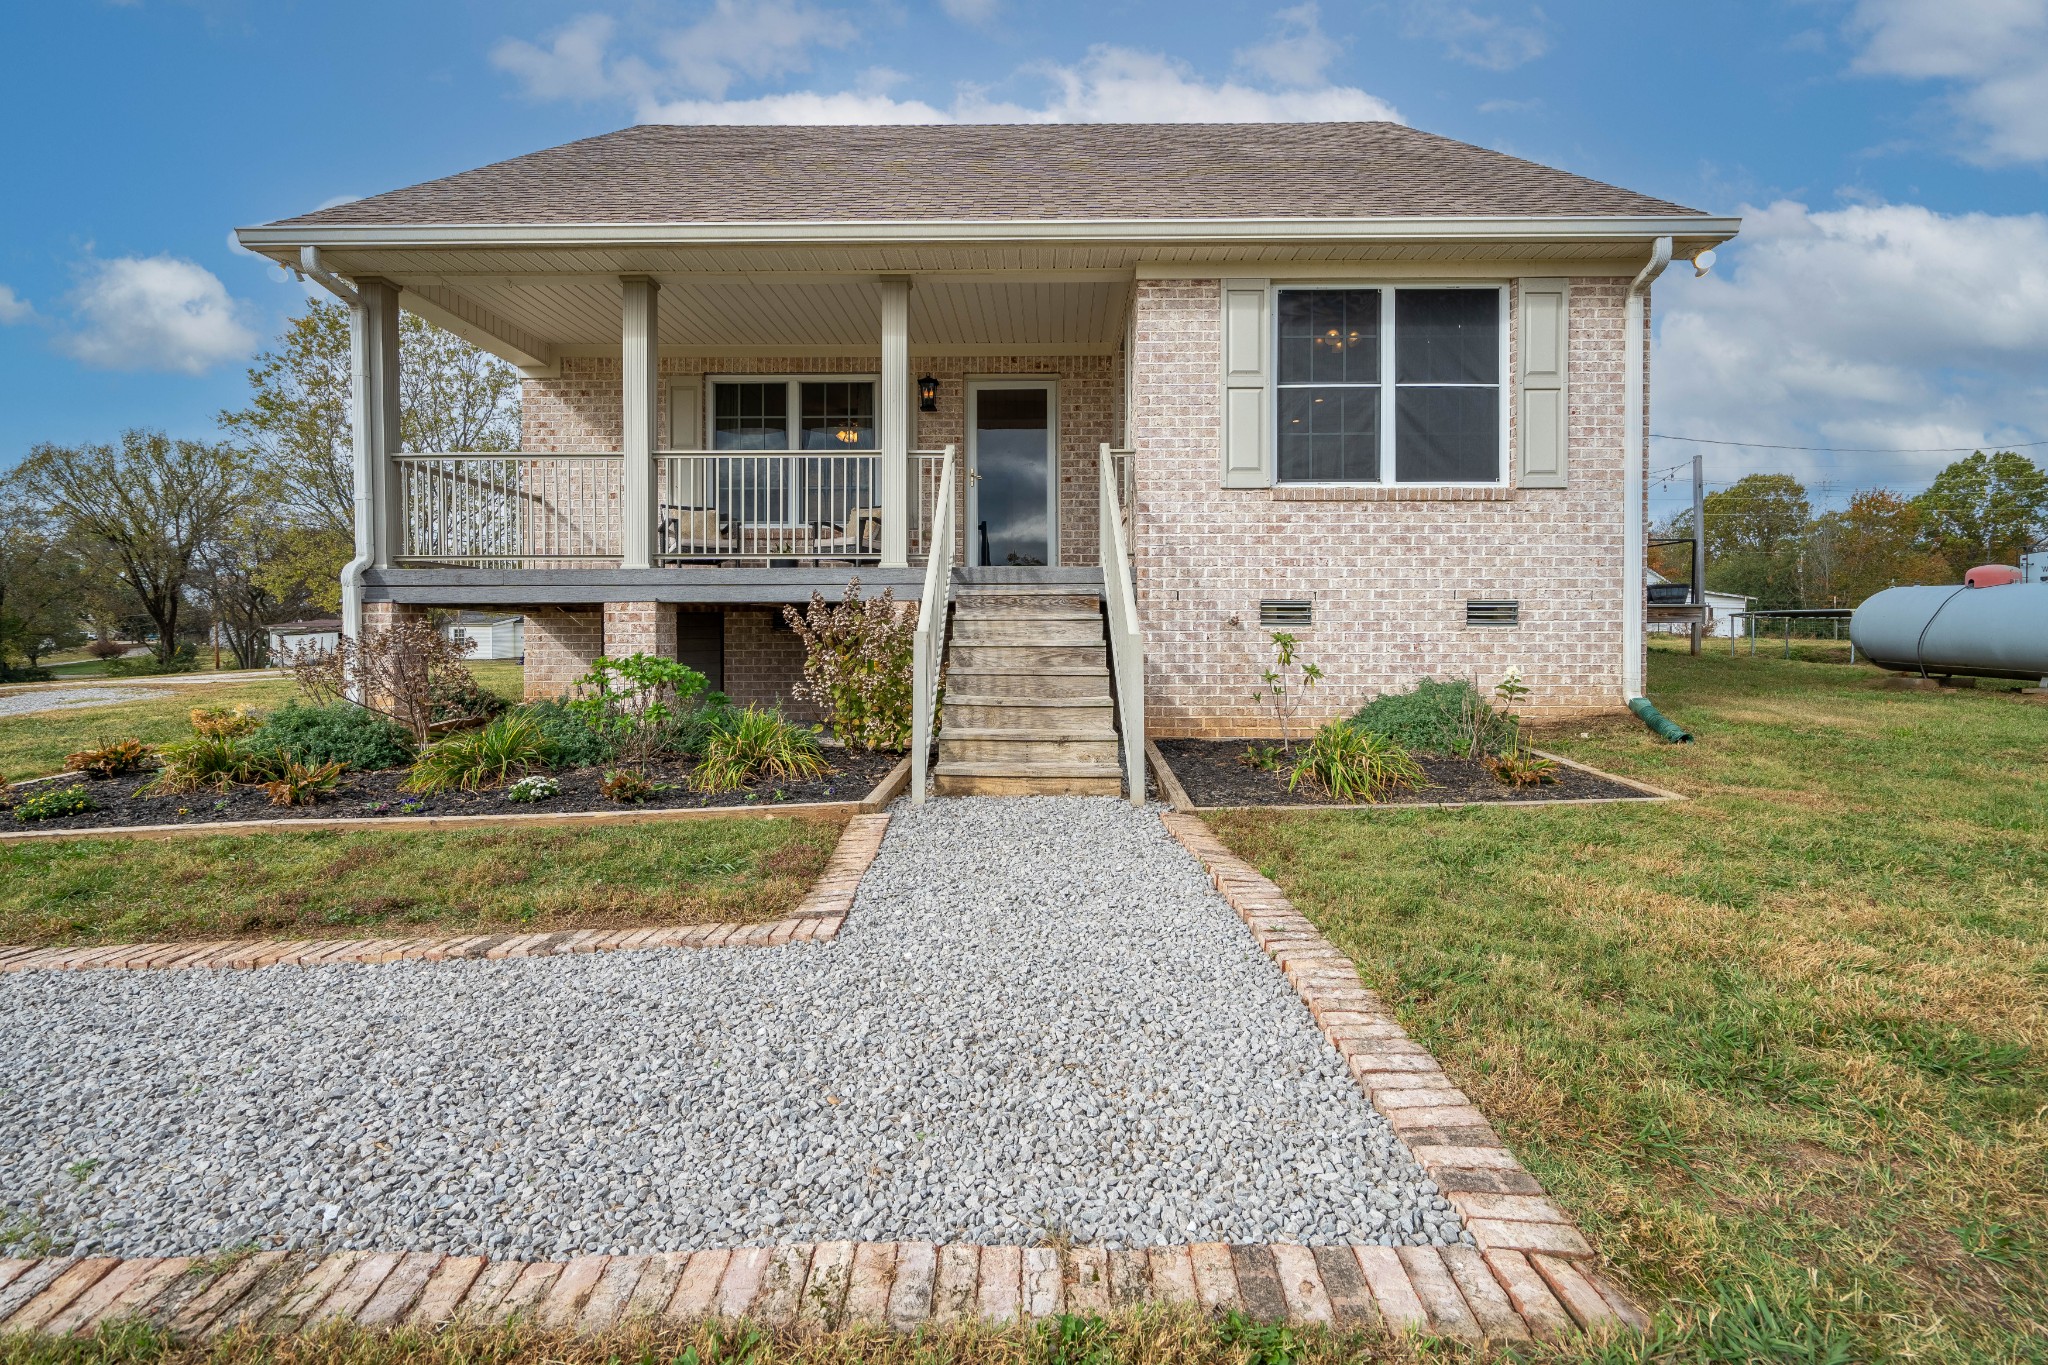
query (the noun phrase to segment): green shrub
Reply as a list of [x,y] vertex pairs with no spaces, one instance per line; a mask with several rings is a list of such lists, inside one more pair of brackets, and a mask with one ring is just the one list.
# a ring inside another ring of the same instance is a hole
[[709,692],[699,699],[696,706],[673,715],[665,725],[661,748],[662,752],[677,757],[702,759],[713,736],[729,731],[737,724],[741,710],[732,706],[724,692]]
[[675,660],[637,653],[622,660],[601,656],[593,660],[591,671],[577,681],[577,696],[567,706],[612,743],[615,755],[628,764],[645,764],[664,752],[668,725],[708,688],[706,677]]
[[413,741],[408,729],[385,717],[346,701],[311,707],[294,701],[273,714],[245,740],[249,749],[281,752],[288,761],[310,766],[338,762],[351,771],[375,771],[405,767],[414,757]]
[[559,769],[600,766],[614,757],[614,746],[610,739],[583,716],[562,701],[549,699],[528,703],[517,708],[510,715],[528,720],[539,730],[546,748],[548,766]]
[[9,665],[0,660],[0,683],[51,681],[57,676],[48,667],[21,665]]
[[161,661],[153,654],[141,657],[109,659],[105,665],[105,673],[112,676],[156,676],[199,671],[199,664],[196,646],[188,642],[177,647],[169,661]]
[[98,805],[86,789],[81,785],[58,790],[48,790],[20,799],[15,806],[15,820],[22,822],[33,822],[89,812],[98,809]]
[[822,775],[830,770],[812,730],[792,724],[773,711],[764,711],[751,706],[734,713],[729,727],[712,734],[706,745],[704,756],[693,777],[693,785],[706,792],[732,791],[763,775],[795,781]]
[[511,704],[507,700],[479,684],[466,671],[435,679],[427,688],[429,723],[470,720],[488,720],[503,714]]
[[404,785],[407,790],[431,795],[457,788],[473,790],[499,786],[530,769],[547,766],[549,747],[541,728],[526,715],[505,715],[479,730],[456,735],[436,743],[420,755]]
[[816,703],[825,708],[839,742],[853,749],[901,749],[909,743],[913,718],[912,681],[915,616],[898,610],[891,588],[877,598],[862,600],[857,576],[848,582],[842,602],[828,605],[821,594],[814,591],[806,613],[785,606],[783,617],[805,646],[804,680],[792,690],[797,699]]
[[644,801],[654,794],[656,788],[654,782],[645,773],[633,768],[620,768],[603,773],[600,783],[600,791],[608,799],[625,804],[636,804]]
[[1410,692],[1385,694],[1359,709],[1350,719],[1353,727],[1380,736],[1413,753],[1463,757],[1481,757],[1502,752],[1512,743],[1515,726],[1489,703],[1469,681],[1421,679]]
[[236,784],[266,783],[276,778],[289,758],[274,748],[258,748],[246,739],[223,736],[200,736],[188,741],[166,745],[160,750],[160,772],[146,790],[156,794],[188,792],[208,785],[222,791]]
[[1330,722],[1318,730],[1290,773],[1289,791],[1305,780],[1336,800],[1374,802],[1390,790],[1415,788],[1425,782],[1424,774],[1405,748],[1381,735],[1340,720]]

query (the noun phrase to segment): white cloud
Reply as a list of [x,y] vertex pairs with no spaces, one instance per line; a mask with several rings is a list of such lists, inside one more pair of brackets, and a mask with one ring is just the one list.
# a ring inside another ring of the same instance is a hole
[[612,58],[611,47],[620,30],[616,19],[598,13],[579,16],[554,33],[545,47],[514,38],[501,41],[491,54],[494,64],[519,78],[530,98],[590,101],[626,99],[640,105],[675,96],[721,99],[737,80],[806,71],[819,50],[845,48],[859,37],[859,28],[844,14],[792,0],[717,0],[689,26],[633,33],[629,45],[654,54],[652,61],[635,54]]
[[1944,105],[1959,127],[1965,157],[1989,165],[2048,161],[2048,0],[1859,0],[1848,28],[1863,44],[1853,68],[1862,74],[1948,82],[1954,87]]
[[1280,87],[1307,87],[1325,83],[1329,66],[1341,52],[1341,43],[1328,37],[1320,28],[1318,6],[1311,2],[1275,12],[1270,19],[1276,31],[1268,41],[1239,50],[1235,59],[1239,69]]
[[11,287],[0,283],[0,325],[13,325],[28,321],[36,315],[33,306],[26,300],[18,296]]
[[[1744,233],[1723,255],[1726,265],[1696,282],[1680,262],[1659,286],[1654,429],[1683,435],[1794,445],[1898,449],[1987,446],[2048,438],[2048,215],[1945,215],[1914,205],[1870,204],[1816,212],[1794,202],[1745,211]],[[1836,483],[1838,491],[1884,484],[1917,487],[1953,455],[1830,455],[1708,449],[1709,479],[1731,479],[1755,470],[1779,470]],[[1652,463],[1669,463],[1694,448],[1660,441]]]
[[941,0],[941,7],[949,16],[960,22],[985,26],[995,18],[1001,7],[1000,0]]
[[146,258],[129,257],[94,262],[71,300],[77,325],[58,339],[61,349],[97,369],[158,370],[199,374],[215,365],[248,354],[258,339],[238,318],[239,308],[218,278],[195,262],[164,255]]
[[1514,23],[1495,15],[1483,14],[1452,0],[1407,0],[1404,29],[1409,38],[1427,38],[1441,43],[1449,57],[1487,70],[1506,71],[1543,56],[1550,48],[1550,38],[1542,23],[1541,11],[1531,10],[1531,23]]
[[683,123],[874,123],[1233,122],[1364,120],[1401,120],[1394,107],[1356,87],[1334,86],[1272,90],[1232,80],[1205,82],[1183,64],[1159,54],[1099,45],[1073,65],[1045,64],[1024,68],[1017,79],[1039,84],[1036,100],[998,100],[983,89],[963,89],[945,106],[878,93],[784,93],[739,100],[685,100],[642,106],[641,116],[652,121]]

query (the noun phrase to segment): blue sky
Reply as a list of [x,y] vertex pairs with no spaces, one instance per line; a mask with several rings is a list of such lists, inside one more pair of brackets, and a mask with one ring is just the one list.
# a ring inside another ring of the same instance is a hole
[[[205,438],[219,409],[242,401],[245,365],[304,293],[229,243],[229,230],[647,119],[848,121],[990,118],[1388,117],[1721,213],[1744,213],[1751,227],[1703,282],[1675,268],[1658,288],[1654,429],[1727,441],[1895,449],[2048,441],[2048,0],[1852,0],[1694,6],[1423,0],[1298,5],[978,0],[873,5],[815,0],[594,0],[588,4],[251,0],[72,0],[5,7],[0,47],[14,56],[0,99],[9,127],[0,200],[0,468],[40,441],[103,440],[134,424]],[[1860,485],[1918,486],[1945,454],[1825,454],[1709,446],[1713,482],[1761,468],[1800,473],[1834,500]],[[1653,464],[1677,465],[1691,448],[1660,438]]]

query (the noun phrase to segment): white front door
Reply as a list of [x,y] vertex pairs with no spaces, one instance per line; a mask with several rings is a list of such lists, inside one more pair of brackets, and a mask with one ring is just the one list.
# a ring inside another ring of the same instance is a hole
[[996,380],[970,380],[967,385],[968,563],[975,566],[1045,566],[1058,564],[1058,465],[1056,382],[1044,379]]

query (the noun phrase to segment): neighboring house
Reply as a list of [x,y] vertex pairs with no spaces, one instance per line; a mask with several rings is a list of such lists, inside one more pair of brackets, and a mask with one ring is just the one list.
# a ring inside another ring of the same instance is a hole
[[[1708,634],[1718,638],[1734,638],[1740,634],[1737,617],[1750,609],[1756,599],[1752,597],[1709,590],[1703,596],[1710,611]],[[1686,634],[1692,629],[1688,623],[1652,622],[1646,628],[1654,633]],[[1654,586],[1671,582],[1654,569],[1646,569],[1646,584]]]
[[269,655],[273,663],[285,665],[293,654],[325,654],[334,652],[343,627],[341,619],[324,618],[277,624],[267,627]]
[[[344,579],[346,610],[371,623],[438,606],[522,612],[530,694],[561,691],[599,651],[676,654],[742,701],[786,700],[802,654],[779,609],[847,584],[970,607],[934,644],[950,671],[941,770],[996,769],[1022,751],[996,743],[1026,691],[1071,689],[1083,704],[1046,731],[1100,757],[1101,632],[1082,637],[1106,587],[1123,733],[1238,735],[1273,729],[1255,694],[1274,628],[1290,630],[1327,677],[1308,704],[1333,715],[1426,675],[1490,677],[1520,666],[1539,716],[1614,710],[1642,689],[1643,501],[1648,286],[1665,264],[1725,242],[1739,223],[1391,123],[1354,124],[632,128],[238,233],[241,242],[356,302],[359,501],[375,509]],[[402,306],[522,367],[524,450],[516,456],[400,451],[396,319]],[[1118,640],[1119,598],[1118,528],[1135,584],[1135,634]],[[964,568],[927,580],[929,541],[954,521],[942,558]],[[1052,601],[1036,613],[990,588],[1005,578]],[[950,466],[955,502],[936,504]]]
[[524,654],[523,621],[519,616],[463,612],[444,628],[444,634],[453,641],[469,640],[475,647],[463,656],[467,661],[519,659]]

